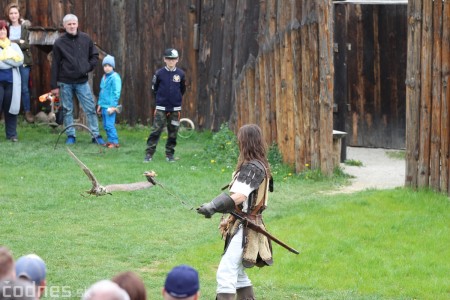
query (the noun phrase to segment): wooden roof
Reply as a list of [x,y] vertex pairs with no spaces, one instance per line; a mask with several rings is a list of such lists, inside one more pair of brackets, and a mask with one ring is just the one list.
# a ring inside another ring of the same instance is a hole
[[30,27],[29,30],[30,33],[29,40],[30,45],[53,45],[55,41],[60,35],[63,31],[57,28],[47,28],[41,27],[37,26],[39,27]]

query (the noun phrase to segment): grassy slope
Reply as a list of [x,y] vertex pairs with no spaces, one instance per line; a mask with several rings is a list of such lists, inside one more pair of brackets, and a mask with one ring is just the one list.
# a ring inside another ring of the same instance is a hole
[[[159,187],[135,192],[117,192],[110,196],[96,197],[83,197],[79,194],[90,187],[88,179],[66,152],[63,143],[53,150],[57,135],[45,127],[22,126],[19,131],[20,143],[14,144],[0,139],[0,242],[13,250],[15,257],[34,251],[47,261],[49,289],[47,298],[70,294],[78,299],[83,289],[99,279],[111,277],[120,271],[134,270],[144,279],[151,299],[157,299],[167,271],[176,264],[185,263],[195,266],[200,272],[203,299],[214,299],[215,273],[223,245],[216,230],[220,215],[207,220],[188,209],[209,200],[220,192],[220,188],[228,182],[233,166],[219,165],[202,156],[204,146],[211,137],[208,133],[198,134],[187,140],[179,140],[176,155],[181,157],[175,165],[164,162],[162,139],[154,162],[147,164],[142,163],[148,130],[137,130],[124,127],[119,132],[122,148],[99,152],[85,132],[78,132],[78,142],[72,149],[82,161],[88,165],[102,184],[143,181],[142,172],[153,168],[158,174],[157,179],[171,192],[184,197],[186,206]],[[302,253],[295,255],[274,244],[275,263],[273,267],[247,270],[260,299],[449,299],[449,271],[450,218],[448,197],[427,191],[415,192],[405,189],[385,191],[367,191],[355,194],[326,196],[323,192],[343,180],[311,182],[290,175],[281,167],[276,174],[276,190],[272,195],[265,219],[270,232]]]

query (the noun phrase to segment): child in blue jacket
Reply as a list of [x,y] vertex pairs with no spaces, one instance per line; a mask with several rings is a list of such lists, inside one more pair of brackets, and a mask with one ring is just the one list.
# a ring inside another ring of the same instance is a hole
[[118,111],[117,108],[120,97],[122,84],[120,75],[114,71],[115,65],[115,60],[113,56],[107,55],[103,60],[102,64],[105,73],[100,82],[100,92],[98,100],[97,112],[102,114],[103,126],[107,136],[107,143],[104,145],[109,148],[119,148],[119,142],[117,132],[115,125],[116,115]]

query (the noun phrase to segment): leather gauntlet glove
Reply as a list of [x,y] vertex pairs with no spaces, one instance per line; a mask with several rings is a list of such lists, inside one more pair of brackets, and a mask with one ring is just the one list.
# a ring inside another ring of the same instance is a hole
[[235,207],[235,203],[233,199],[228,195],[226,193],[222,193],[211,201],[210,203],[206,203],[202,204],[198,209],[197,207],[197,212],[205,216],[205,218],[211,218],[212,215],[217,212],[226,213],[233,211]]

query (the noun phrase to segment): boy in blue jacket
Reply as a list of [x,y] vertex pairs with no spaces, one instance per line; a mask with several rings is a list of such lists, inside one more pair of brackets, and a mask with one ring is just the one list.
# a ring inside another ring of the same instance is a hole
[[113,56],[107,55],[103,60],[102,64],[105,73],[100,82],[100,92],[98,102],[97,112],[102,114],[103,126],[107,136],[107,143],[104,145],[109,148],[119,148],[119,143],[117,131],[115,125],[118,104],[120,97],[122,84],[120,75],[114,71],[115,65],[115,60]]

